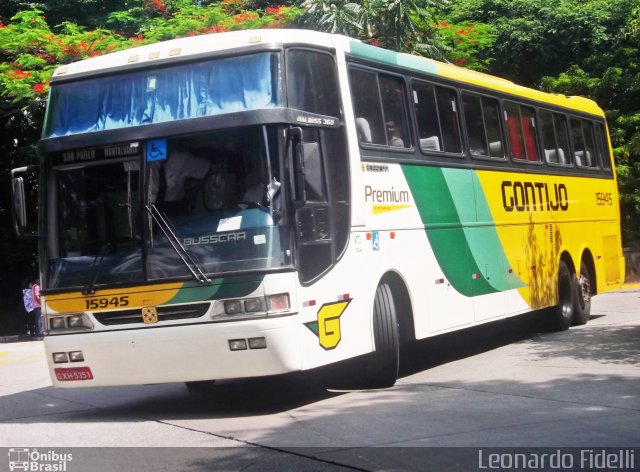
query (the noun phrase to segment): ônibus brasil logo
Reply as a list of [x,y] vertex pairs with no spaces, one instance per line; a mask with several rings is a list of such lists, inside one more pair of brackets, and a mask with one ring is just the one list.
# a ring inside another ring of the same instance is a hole
[[44,452],[40,452],[36,449],[22,448],[10,448],[8,452],[9,467],[10,471],[65,472],[68,470],[67,465],[73,458],[71,453],[59,453],[55,451],[48,450]]

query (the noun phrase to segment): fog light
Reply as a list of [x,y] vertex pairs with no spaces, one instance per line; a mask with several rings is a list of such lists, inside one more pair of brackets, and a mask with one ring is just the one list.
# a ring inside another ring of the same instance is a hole
[[225,301],[224,305],[226,314],[235,314],[242,313],[242,305],[241,301],[237,300],[228,300],[230,301]]
[[246,339],[237,339],[233,340],[229,340],[229,346],[231,351],[246,350],[247,348],[247,343]]
[[69,358],[71,362],[83,362],[84,360],[83,353],[80,351],[74,351],[67,353],[69,354]]
[[50,319],[50,328],[53,329],[64,329],[66,326],[65,321],[65,317],[55,317]]
[[266,338],[262,337],[257,337],[259,338],[249,338],[248,341],[250,350],[251,349],[264,349],[267,347]]
[[289,304],[289,297],[287,293],[281,294],[271,295],[268,297],[269,307],[269,311],[281,311],[289,309],[290,305]]
[[249,299],[244,301],[245,307],[245,311],[248,312],[258,312],[263,310],[263,308],[262,299],[258,298],[252,298],[254,299]]
[[69,328],[78,328],[83,327],[83,315],[72,315],[74,316],[69,316],[67,320]]
[[69,362],[68,356],[66,352],[57,352],[52,354],[53,359],[54,363],[65,363]]

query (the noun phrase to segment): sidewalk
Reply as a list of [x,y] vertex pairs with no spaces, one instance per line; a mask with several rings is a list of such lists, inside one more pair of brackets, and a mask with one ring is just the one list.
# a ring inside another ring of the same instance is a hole
[[4,336],[0,335],[0,344],[3,343],[28,342],[33,341],[42,341],[42,339],[39,339],[33,338],[28,335],[24,334],[25,335],[12,335]]

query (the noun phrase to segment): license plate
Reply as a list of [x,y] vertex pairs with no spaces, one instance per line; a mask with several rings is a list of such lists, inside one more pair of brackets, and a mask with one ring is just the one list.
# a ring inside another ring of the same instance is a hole
[[55,368],[54,370],[56,377],[58,381],[75,381],[92,380],[93,376],[91,371],[89,367],[77,367],[73,368]]

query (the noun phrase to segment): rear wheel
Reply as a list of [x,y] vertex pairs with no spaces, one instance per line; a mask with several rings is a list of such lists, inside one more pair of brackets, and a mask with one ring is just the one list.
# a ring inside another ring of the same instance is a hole
[[550,326],[553,330],[558,331],[566,330],[571,326],[574,316],[575,294],[576,292],[574,278],[565,262],[560,260],[558,272],[558,305],[552,309],[552,315],[550,320]]
[[377,287],[374,301],[373,314],[373,322],[375,349],[374,359],[369,378],[372,387],[384,388],[393,386],[398,378],[399,368],[399,332],[394,300],[392,292],[388,284],[382,283]]
[[576,288],[574,309],[573,322],[574,325],[583,325],[587,323],[590,317],[591,301],[591,276],[588,268],[584,261],[581,261],[580,274],[576,281]]

